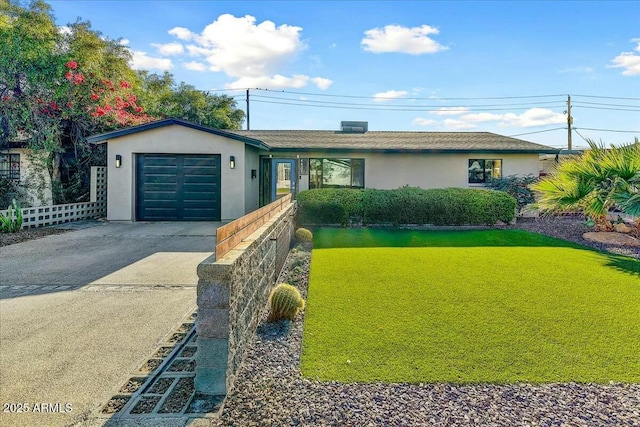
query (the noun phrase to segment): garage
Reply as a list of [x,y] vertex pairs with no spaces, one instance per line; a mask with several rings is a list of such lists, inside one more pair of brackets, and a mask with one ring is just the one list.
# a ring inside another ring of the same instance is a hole
[[136,220],[145,221],[221,221],[221,156],[217,154],[136,154]]

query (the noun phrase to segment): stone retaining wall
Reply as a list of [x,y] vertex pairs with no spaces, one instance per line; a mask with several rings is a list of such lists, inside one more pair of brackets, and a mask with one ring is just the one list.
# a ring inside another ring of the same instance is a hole
[[224,395],[231,387],[247,347],[250,343],[267,302],[268,297],[286,257],[294,234],[295,204],[290,204],[223,257],[217,260],[212,256],[203,261],[198,267],[199,281],[197,291],[198,314],[196,325],[198,337],[197,342],[195,387],[198,392],[207,394]]

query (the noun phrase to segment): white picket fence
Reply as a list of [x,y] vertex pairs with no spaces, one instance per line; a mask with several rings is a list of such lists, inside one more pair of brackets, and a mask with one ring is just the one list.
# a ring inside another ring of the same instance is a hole
[[[48,226],[87,219],[106,217],[106,167],[92,167],[91,174],[91,194],[89,202],[85,202],[24,208],[22,208],[23,221],[22,228],[24,229]],[[7,216],[9,210],[1,210],[0,214]]]

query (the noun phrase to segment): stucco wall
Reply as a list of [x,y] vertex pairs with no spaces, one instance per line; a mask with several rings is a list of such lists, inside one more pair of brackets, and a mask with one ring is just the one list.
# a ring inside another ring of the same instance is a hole
[[[260,176],[259,171],[259,152],[257,148],[247,145],[245,147],[245,172],[244,176],[245,182],[245,213],[251,212],[259,208],[259,180]],[[252,179],[251,174],[252,169],[256,171],[256,178]]]
[[[114,221],[128,221],[135,220],[135,154],[152,153],[185,154],[221,154],[221,217],[223,221],[237,218],[245,214],[245,186],[243,178],[249,173],[245,159],[245,144],[239,141],[177,125],[153,129],[108,140],[108,186],[107,219]],[[122,155],[122,167],[115,168],[115,154]],[[236,168],[230,169],[229,164],[230,156],[235,156]]]
[[39,171],[33,164],[33,150],[25,148],[12,148],[2,152],[4,153],[20,155],[20,183],[25,189],[28,205],[35,207],[52,204],[52,194],[50,177],[48,171],[44,170]]
[[[538,176],[539,170],[539,157],[538,153],[524,154],[482,153],[427,153],[423,154],[407,153],[381,153],[347,152],[342,154],[333,152],[320,152],[306,153],[293,152],[289,153],[279,153],[278,157],[291,157],[295,158],[297,153],[301,158],[361,158],[365,160],[365,188],[394,189],[406,185],[424,188],[471,187],[479,184],[468,184],[468,159],[501,159],[503,168],[502,175],[530,175]],[[300,191],[308,189],[308,177],[300,182]]]

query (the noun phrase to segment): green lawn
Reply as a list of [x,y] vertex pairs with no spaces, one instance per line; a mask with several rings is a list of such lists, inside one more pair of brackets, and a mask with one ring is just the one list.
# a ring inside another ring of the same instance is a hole
[[302,371],[307,377],[350,382],[354,381],[483,383],[540,382],[640,382],[640,261],[625,257],[601,253],[559,240],[518,230],[458,231],[392,231],[361,229],[322,229],[315,232],[303,344]]

